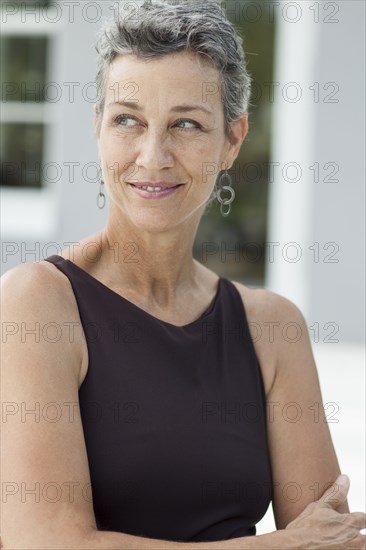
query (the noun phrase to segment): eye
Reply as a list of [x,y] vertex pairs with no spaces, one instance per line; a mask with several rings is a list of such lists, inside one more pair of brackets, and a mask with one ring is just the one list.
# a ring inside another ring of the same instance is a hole
[[127,126],[126,124],[122,124],[122,121],[129,120],[127,119],[134,120],[136,123],[137,119],[136,118],[130,115],[118,115],[114,120],[117,124],[126,128],[131,126],[132,125]]
[[[113,120],[116,124],[126,128],[132,127],[136,126],[131,124],[128,125],[123,123],[127,120],[131,120],[137,122],[138,122],[136,118],[131,115],[119,115]],[[178,129],[185,130],[191,130],[202,129],[202,126],[197,122],[193,120],[187,119],[181,119],[177,121],[176,125],[182,124],[186,124],[186,123],[195,125],[195,127],[193,128],[180,128]]]
[[135,120],[133,121],[137,122],[137,119],[134,117],[130,115],[118,115],[114,120],[114,121],[118,126],[122,126],[124,128],[132,128],[136,125],[132,124],[122,124],[127,120]]
[[198,122],[188,119],[181,119],[175,124],[187,123],[196,125],[195,126],[195,128],[180,128],[183,130],[189,130],[198,129],[202,129],[202,127]]

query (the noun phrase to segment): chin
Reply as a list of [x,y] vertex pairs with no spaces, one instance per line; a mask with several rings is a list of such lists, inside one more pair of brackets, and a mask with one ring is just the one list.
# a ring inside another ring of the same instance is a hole
[[171,211],[168,216],[167,216],[157,208],[155,212],[150,211],[150,212],[144,209],[140,209],[140,212],[135,215],[130,214],[130,218],[134,225],[142,231],[146,231],[150,233],[159,233],[165,230],[168,230],[173,227],[177,225],[177,220],[179,224],[176,214],[175,216]]

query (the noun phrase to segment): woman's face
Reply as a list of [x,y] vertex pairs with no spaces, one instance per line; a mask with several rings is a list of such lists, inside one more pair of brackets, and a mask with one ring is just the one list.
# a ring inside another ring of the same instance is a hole
[[[112,203],[141,228],[159,230],[179,224],[193,215],[200,217],[211,194],[219,171],[231,167],[246,133],[246,127],[241,126],[236,145],[231,145],[224,135],[224,118],[219,81],[219,72],[201,61],[193,52],[181,52],[158,58],[140,59],[133,55],[118,55],[109,70],[104,111],[98,138],[98,144],[104,179]],[[142,197],[131,184],[136,185],[147,182],[168,182],[182,185],[168,195],[151,198]],[[94,124],[97,129],[98,121],[95,116]]]

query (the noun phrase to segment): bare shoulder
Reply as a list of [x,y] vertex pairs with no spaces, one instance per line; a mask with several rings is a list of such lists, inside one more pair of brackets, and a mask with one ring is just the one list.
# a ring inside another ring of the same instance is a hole
[[242,297],[247,315],[256,319],[261,319],[262,317],[264,321],[268,321],[270,316],[279,321],[285,321],[289,319],[295,319],[302,320],[303,316],[299,308],[290,300],[270,290],[262,288],[250,288],[241,283],[232,280],[231,282],[234,284]]
[[293,342],[298,339],[300,333],[302,338],[306,330],[304,318],[299,308],[290,300],[272,291],[262,288],[251,288],[239,282],[232,280],[232,284],[236,287],[242,299],[254,348],[261,368],[266,396],[268,396],[274,384],[278,370],[282,363],[280,359],[286,352],[287,341]]
[[3,295],[3,302],[13,308],[17,306],[25,311],[27,307],[35,307],[38,312],[41,313],[40,308],[44,310],[52,308],[55,314],[61,316],[70,313],[70,308],[72,301],[70,292],[71,286],[67,278],[54,266],[50,266],[49,262],[43,261],[20,264],[12,268],[1,277],[1,287]]
[[3,285],[10,291],[13,285],[26,290],[30,290],[30,286],[34,286],[35,291],[37,292],[38,288],[43,289],[43,284],[48,288],[44,289],[56,293],[64,287],[65,289],[65,277],[60,277],[58,274],[60,273],[58,269],[47,261],[43,260],[38,262],[29,262],[18,265],[12,268],[2,275],[1,280]]
[[[70,282],[67,277],[52,264],[43,260],[39,262],[32,262],[21,264],[10,269],[1,277],[2,317],[4,322],[8,322],[8,331],[16,331],[17,337],[22,341],[31,334],[27,332],[27,324],[34,327],[34,338],[38,343],[62,340],[68,343],[67,347],[74,356],[70,364],[74,364],[80,384],[85,366],[86,359],[83,344],[83,332],[76,301]],[[16,325],[11,330],[10,321]]]

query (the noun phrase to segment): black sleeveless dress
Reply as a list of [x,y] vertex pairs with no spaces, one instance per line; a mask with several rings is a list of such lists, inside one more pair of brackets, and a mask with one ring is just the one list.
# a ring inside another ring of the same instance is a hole
[[265,514],[272,499],[272,475],[267,441],[266,406],[263,381],[253,345],[241,296],[234,285],[226,278],[220,277],[216,297],[199,319],[180,327],[158,319],[119,295],[72,262],[56,255],[46,258],[69,278],[77,303],[89,354],[88,372],[79,390],[80,409],[91,477],[94,512],[98,529],[151,538],[181,542],[217,541],[257,534],[255,525]]

